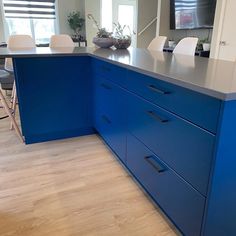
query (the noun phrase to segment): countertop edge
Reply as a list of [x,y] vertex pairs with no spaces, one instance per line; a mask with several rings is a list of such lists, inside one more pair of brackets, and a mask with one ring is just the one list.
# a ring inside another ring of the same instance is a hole
[[205,88],[195,85],[191,83],[188,83],[172,77],[167,77],[166,75],[162,75],[157,73],[155,73],[133,66],[113,60],[101,57],[97,55],[91,54],[87,54],[90,56],[96,59],[100,59],[106,62],[111,63],[115,65],[120,66],[126,69],[129,69],[135,72],[141,73],[141,74],[155,78],[165,82],[169,83],[197,92],[224,101],[236,100],[236,94],[232,93],[228,94],[222,93],[221,92]]
[[202,87],[192,83],[183,81],[180,79],[175,78],[155,72],[153,72],[131,65],[98,55],[96,55],[92,52],[88,52],[68,53],[62,52],[56,53],[52,53],[26,54],[22,54],[18,53],[20,54],[14,54],[10,55],[4,54],[0,55],[0,58],[12,57],[17,58],[31,58],[54,57],[58,57],[69,56],[73,57],[84,56],[89,56],[93,58],[102,60],[109,63],[140,73],[144,75],[152,77],[168,83],[169,83],[197,92],[224,101],[229,101],[236,100],[236,93],[227,93],[227,94],[222,92]]

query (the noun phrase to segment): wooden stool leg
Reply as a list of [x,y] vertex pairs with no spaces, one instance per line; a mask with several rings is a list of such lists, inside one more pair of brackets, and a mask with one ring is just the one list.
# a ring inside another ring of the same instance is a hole
[[15,86],[15,81],[14,81],[12,90],[11,101],[10,107],[12,110],[13,106],[13,101],[16,87]]
[[[13,114],[12,114],[15,119],[16,108],[17,100],[17,95],[15,82],[14,81],[13,90],[12,103],[12,107],[11,108],[13,112]],[[13,127],[13,122],[11,122],[10,130],[11,129],[12,131]]]
[[21,141],[24,142],[24,140],[22,136],[19,128],[9,108],[4,96],[3,95],[0,89],[0,100],[7,114],[11,120],[11,121],[16,132]]

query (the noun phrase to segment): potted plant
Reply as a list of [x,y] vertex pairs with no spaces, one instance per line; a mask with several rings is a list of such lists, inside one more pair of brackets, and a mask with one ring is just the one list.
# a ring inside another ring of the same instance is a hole
[[174,48],[175,46],[175,40],[171,39],[170,40],[169,38],[168,43],[169,48]]
[[[131,32],[129,26],[125,25],[123,26],[118,22],[119,23],[114,23],[115,28],[114,29],[114,37],[113,42],[114,40],[114,46],[118,49],[127,49],[131,44]],[[130,33],[128,34],[125,33],[125,29],[127,28],[128,29]]]
[[109,47],[113,46],[113,42],[112,33],[107,31],[105,28],[100,28],[99,24],[98,23],[95,19],[92,14],[89,14],[87,15],[88,19],[92,20],[98,31],[96,37],[93,38],[93,43],[99,47],[104,48],[111,48]]
[[84,26],[85,20],[85,19],[81,17],[81,15],[79,11],[74,11],[70,13],[67,18],[68,23],[70,27],[74,32],[74,36],[73,34],[72,38],[77,40],[81,38],[80,33]]
[[206,38],[202,40],[201,39],[199,43],[201,44],[203,51],[210,51],[210,46],[211,46],[210,42],[208,38]]

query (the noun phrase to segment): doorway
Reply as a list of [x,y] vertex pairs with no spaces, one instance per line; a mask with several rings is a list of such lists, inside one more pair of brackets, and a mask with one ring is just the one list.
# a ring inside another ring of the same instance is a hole
[[[102,27],[103,27],[110,31],[113,31],[114,27],[113,23],[115,23],[119,22],[122,26],[125,25],[129,26],[130,30],[132,34],[132,46],[136,48],[137,42],[137,35],[132,33],[137,31],[137,0],[101,0],[101,21]],[[128,27],[124,30],[126,34],[130,34]]]

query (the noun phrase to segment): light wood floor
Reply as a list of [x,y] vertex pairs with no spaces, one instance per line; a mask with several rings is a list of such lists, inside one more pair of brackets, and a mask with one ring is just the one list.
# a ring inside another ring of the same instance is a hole
[[21,144],[14,132],[9,130],[9,120],[0,120],[0,236],[117,236],[175,236],[176,234],[159,211],[153,205],[115,158],[99,137],[95,135],[72,139],[27,146]]

